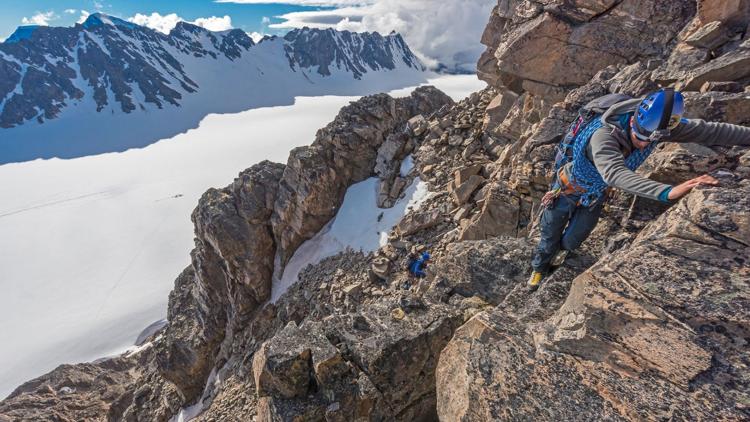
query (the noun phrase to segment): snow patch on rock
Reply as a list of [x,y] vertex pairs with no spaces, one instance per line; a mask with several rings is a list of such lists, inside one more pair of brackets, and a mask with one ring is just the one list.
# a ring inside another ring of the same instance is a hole
[[[335,217],[315,236],[301,245],[285,267],[282,275],[273,281],[271,302],[276,302],[290,286],[297,282],[299,273],[306,267],[348,249],[360,250],[366,253],[374,251],[385,244],[389,232],[409,210],[418,208],[429,197],[428,184],[416,178],[406,191],[404,196],[392,208],[382,209],[377,207],[376,203],[379,178],[373,177],[348,187],[343,203]],[[402,165],[402,171],[409,168],[408,157]]]

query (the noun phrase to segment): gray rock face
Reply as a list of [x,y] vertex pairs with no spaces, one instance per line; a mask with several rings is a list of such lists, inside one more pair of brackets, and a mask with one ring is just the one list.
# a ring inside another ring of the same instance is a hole
[[269,220],[284,166],[266,161],[258,164],[241,173],[233,184],[221,190],[211,189],[204,194],[193,214],[196,234],[196,248],[192,253],[193,264],[177,280],[170,298],[169,326],[164,344],[158,355],[159,368],[165,377],[175,384],[186,397],[193,398],[201,391],[215,360],[218,349],[227,332],[233,332],[233,327],[243,323],[253,311],[270,297],[275,249]]
[[211,189],[204,194],[193,214],[193,219],[198,240],[205,247],[213,250],[200,260],[207,261],[211,255],[218,259],[225,275],[232,309],[231,318],[242,318],[270,297],[272,272],[274,264],[273,259],[275,249],[271,226],[269,222],[278,193],[278,185],[285,169],[283,165],[265,161],[241,173],[232,185],[222,190]]
[[477,296],[487,303],[497,305],[516,287],[526,280],[526,260],[531,252],[529,243],[525,241],[508,237],[494,237],[486,241],[472,241],[458,242],[447,246],[444,257],[436,263],[436,279],[442,281],[453,293],[466,297]]
[[261,421],[286,420],[313,415],[331,420],[423,420],[434,417],[434,372],[438,354],[460,322],[460,315],[444,305],[412,310],[406,319],[397,320],[392,317],[392,305],[386,301],[373,301],[364,315],[334,313],[320,323],[305,323],[299,329],[288,326],[262,347],[255,356],[254,366],[258,390],[262,400],[274,403],[259,412]]
[[369,34],[362,34],[343,31],[311,29],[306,27],[302,29],[289,32],[284,38],[287,42],[285,49],[290,66],[294,69],[299,68],[317,67],[316,71],[321,75],[329,76],[332,67],[343,68],[352,73],[356,79],[360,79],[369,69],[374,70],[384,69],[391,70],[396,69],[394,60],[399,54],[410,67],[423,69],[423,65],[419,61],[411,52],[401,36],[395,33],[385,37],[377,33]]

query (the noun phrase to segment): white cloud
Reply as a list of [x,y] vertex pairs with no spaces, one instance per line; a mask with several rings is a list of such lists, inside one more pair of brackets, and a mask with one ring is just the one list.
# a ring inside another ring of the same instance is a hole
[[[442,0],[439,6],[432,1],[418,0],[391,0],[353,1],[321,0],[316,3],[345,6],[331,10],[294,12],[280,16],[285,22],[270,25],[271,28],[296,28],[305,26],[317,28],[332,28],[359,32],[366,31],[377,31],[386,35],[393,30],[403,35],[410,47],[427,65],[433,67],[442,64],[452,68],[457,67],[464,70],[474,70],[477,59],[484,49],[480,42],[480,38],[488,20],[492,7],[496,4],[496,0]],[[267,0],[235,0],[243,2],[261,3],[276,2]],[[294,4],[306,4],[309,0],[296,0]]]
[[261,23],[264,25],[270,24],[271,19],[267,16],[263,16],[261,20]]
[[65,8],[64,13],[69,14],[74,14],[78,11],[75,9],[66,9]]
[[163,33],[168,34],[179,22],[184,20],[174,13],[163,15],[155,12],[150,15],[147,15],[138,13],[127,20],[138,25],[145,26]]
[[378,0],[215,0],[216,3],[254,4],[287,4],[305,6],[327,6],[331,7],[350,6],[355,6],[371,4]]
[[230,16],[225,15],[224,17],[219,17],[213,16],[206,18],[202,18],[196,19],[193,23],[198,26],[200,26],[211,31],[223,31],[228,30],[233,28]]
[[258,32],[252,32],[246,34],[256,43],[257,43],[267,34],[262,34]]
[[228,30],[233,28],[230,16],[218,17],[214,16],[203,18],[199,18],[192,22],[186,20],[182,18],[175,13],[164,15],[155,12],[148,15],[138,13],[127,20],[139,25],[148,27],[163,33],[168,34],[179,22],[183,21],[191,23],[204,28],[210,31],[221,31]]
[[[363,31],[368,30],[363,28],[350,28],[348,23],[355,22],[360,23],[369,11],[370,7],[345,7],[331,10],[317,11],[291,12],[278,17],[284,19],[283,22],[270,25],[271,28],[284,29],[300,28],[305,26],[313,28],[330,28],[345,29]],[[390,32],[389,29],[386,33]]]
[[84,23],[89,16],[90,14],[89,12],[85,10],[80,10],[81,14],[77,22],[77,23],[81,24]]
[[22,23],[25,25],[33,25],[48,26],[50,20],[55,20],[57,17],[52,10],[47,12],[39,12],[30,18],[24,17],[22,19]]

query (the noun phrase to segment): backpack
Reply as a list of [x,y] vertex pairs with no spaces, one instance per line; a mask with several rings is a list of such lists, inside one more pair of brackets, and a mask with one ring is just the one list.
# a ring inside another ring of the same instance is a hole
[[[555,162],[556,174],[559,174],[560,168],[572,161],[571,174],[571,182],[583,190],[578,203],[585,206],[593,206],[603,197],[608,186],[594,165],[586,155],[586,148],[593,134],[605,124],[601,120],[601,116],[614,104],[630,99],[631,97],[621,94],[608,94],[592,101],[579,110],[579,116],[571,125],[565,136],[558,146]],[[650,142],[648,146],[642,150],[638,149],[632,151],[624,161],[625,166],[632,171],[636,170],[648,157],[653,151],[658,142]],[[553,186],[553,190],[560,187],[560,180],[557,176]],[[624,113],[621,117],[628,116]]]
[[574,142],[578,134],[586,129],[590,124],[599,120],[604,113],[612,106],[617,103],[631,99],[629,95],[613,93],[596,98],[579,109],[578,116],[571,124],[562,140],[556,147],[555,164],[556,173],[562,167],[573,159],[573,152]]

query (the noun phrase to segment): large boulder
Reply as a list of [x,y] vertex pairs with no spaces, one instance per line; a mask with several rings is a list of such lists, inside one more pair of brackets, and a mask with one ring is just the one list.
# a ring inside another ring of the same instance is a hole
[[263,345],[255,355],[253,366],[260,400],[259,415],[261,421],[323,419],[337,421],[362,420],[432,420],[435,416],[435,394],[434,373],[439,354],[461,321],[460,314],[447,306],[411,307],[401,319],[393,319],[393,304],[388,301],[379,301],[370,305],[360,314],[333,314],[321,322],[306,322],[301,327],[288,326]]
[[451,293],[466,297],[471,297],[475,296],[490,304],[496,305],[503,301],[512,289],[525,281],[527,274],[528,257],[532,251],[531,246],[527,240],[507,237],[497,237],[483,241],[466,241],[453,243],[447,246],[445,253],[435,264],[436,284],[448,289]]
[[209,189],[202,197],[192,216],[197,237],[206,248],[210,248],[224,269],[233,317],[241,318],[269,298],[271,289],[271,277],[273,273],[275,248],[269,221],[277,195],[279,182],[284,171],[283,165],[265,161],[242,172],[231,185],[221,190]]
[[[482,40],[489,48],[478,64],[480,78],[497,87],[504,86],[520,93],[522,82],[527,81],[559,87],[584,86],[600,69],[613,64],[633,62],[643,58],[660,55],[665,47],[683,28],[695,12],[695,5],[690,2],[630,1],[608,1],[543,2],[500,1],[493,13]],[[572,72],[563,69],[577,69]]]
[[497,182],[487,186],[482,197],[478,202],[480,206],[480,211],[467,220],[460,230],[458,240],[480,240],[502,235],[509,236],[515,236],[519,234],[520,202],[519,196],[502,184]]
[[286,399],[299,398],[306,398],[309,393],[314,392],[318,385],[324,385],[343,373],[348,372],[348,368],[338,351],[327,339],[322,332],[316,331],[314,326],[297,327],[294,322],[290,322],[285,328],[270,340],[262,345],[260,349],[255,353],[253,361],[253,369],[256,389],[260,397],[273,396]]

